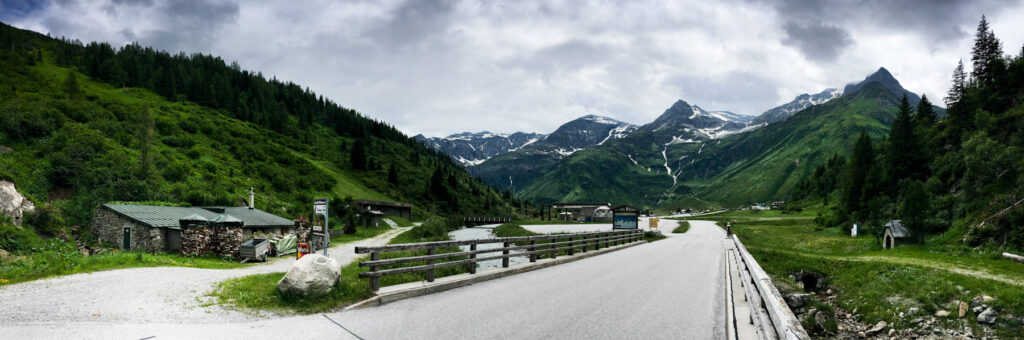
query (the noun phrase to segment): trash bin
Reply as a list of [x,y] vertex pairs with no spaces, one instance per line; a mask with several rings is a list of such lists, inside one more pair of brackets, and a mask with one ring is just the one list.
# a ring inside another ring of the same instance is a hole
[[305,243],[298,243],[296,248],[297,248],[297,257],[299,260],[303,256],[309,254],[309,246]]

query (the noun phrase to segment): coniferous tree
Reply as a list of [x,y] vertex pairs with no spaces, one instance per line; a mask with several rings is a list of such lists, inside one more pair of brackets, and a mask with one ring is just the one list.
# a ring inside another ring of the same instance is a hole
[[360,139],[357,139],[354,145],[350,155],[350,161],[354,169],[359,170],[367,170],[367,159],[364,142]]
[[150,154],[155,121],[149,108],[141,111],[140,122],[140,130],[138,133],[138,138],[140,154],[140,163],[139,178],[144,181],[146,181],[150,178],[151,172],[152,157]]
[[922,95],[921,100],[918,105],[915,117],[917,122],[919,126],[928,127],[935,123],[937,119],[936,113],[934,111],[931,104],[926,95]]
[[873,166],[875,156],[871,140],[865,131],[862,131],[854,147],[853,154],[843,173],[841,187],[841,196],[840,203],[846,213],[856,219],[867,217],[863,212],[866,207],[865,202],[865,186],[867,177]]
[[1002,51],[1000,43],[990,28],[984,15],[978,26],[975,38],[975,44],[972,50],[972,56],[973,68],[972,73],[973,79],[982,85],[989,85],[993,83],[999,72],[998,69],[1002,60]]
[[398,175],[396,167],[392,164],[389,169],[388,178],[388,182],[394,185],[398,185]]
[[68,75],[64,83],[64,87],[67,94],[69,100],[73,100],[77,97],[80,90],[76,77],[75,72],[71,70]]
[[927,175],[927,165],[920,139],[915,132],[912,116],[912,109],[905,94],[899,106],[897,115],[892,125],[886,157],[890,178],[896,183],[905,178],[922,179]]
[[908,181],[901,186],[905,187],[899,209],[899,216],[903,223],[912,233],[914,238],[921,241],[928,231],[927,219],[930,214],[931,204],[931,197],[922,182],[913,180]]

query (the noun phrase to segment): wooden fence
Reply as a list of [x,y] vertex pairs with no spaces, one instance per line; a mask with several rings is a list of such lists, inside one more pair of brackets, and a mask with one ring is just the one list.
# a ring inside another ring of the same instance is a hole
[[464,225],[469,226],[474,226],[478,225],[489,224],[508,223],[513,220],[509,217],[493,216],[464,216],[463,221]]
[[[435,270],[439,268],[466,265],[469,273],[476,274],[476,262],[501,259],[503,267],[509,267],[509,258],[518,256],[529,257],[530,262],[535,262],[539,256],[546,254],[555,259],[560,251],[567,251],[568,255],[573,255],[577,249],[584,253],[589,249],[596,250],[605,247],[641,241],[644,233],[639,230],[621,231],[565,234],[484,239],[400,244],[371,247],[355,247],[355,254],[370,254],[370,260],[360,262],[359,267],[370,267],[370,270],[359,274],[360,278],[369,278],[373,291],[377,291],[380,286],[379,280],[381,276],[413,272],[425,272],[427,282],[433,282]],[[427,255],[380,259],[381,253],[426,249]],[[436,249],[469,245],[469,250],[442,254],[435,254]],[[381,266],[409,263],[425,262],[421,265],[380,270]],[[501,243],[502,247],[478,250],[479,244]],[[464,256],[469,258],[439,263],[434,261]],[[476,255],[500,252],[502,254],[480,257]],[[523,250],[523,252],[511,253],[515,250]]]
[[[756,330],[773,330],[772,334],[757,334],[759,339],[802,340],[810,339],[800,322],[789,308],[784,299],[772,282],[771,278],[752,257],[735,233],[732,238],[740,257],[740,272],[748,298],[751,304],[752,312],[751,321],[756,325],[762,325]],[[758,312],[762,307],[766,311],[767,315]]]

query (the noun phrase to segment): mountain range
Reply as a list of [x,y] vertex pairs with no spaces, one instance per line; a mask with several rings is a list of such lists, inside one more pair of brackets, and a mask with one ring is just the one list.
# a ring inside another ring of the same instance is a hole
[[[494,155],[480,163],[467,165],[469,172],[491,185],[513,191],[516,197],[544,202],[557,201],[609,201],[644,206],[680,207],[733,205],[759,201],[785,199],[796,183],[807,176],[814,166],[836,153],[845,154],[856,136],[862,129],[877,139],[888,132],[895,106],[904,94],[912,104],[920,101],[920,96],[904,89],[888,70],[882,67],[861,81],[849,84],[841,90],[832,88],[813,94],[803,94],[756,117],[739,115],[726,111],[708,111],[679,99],[653,121],[638,127],[615,121],[623,131],[610,138],[595,142],[594,133],[570,133],[581,121],[607,120],[596,116],[586,116],[565,124],[554,132],[527,146]],[[940,115],[946,114],[942,108],[934,107]]]

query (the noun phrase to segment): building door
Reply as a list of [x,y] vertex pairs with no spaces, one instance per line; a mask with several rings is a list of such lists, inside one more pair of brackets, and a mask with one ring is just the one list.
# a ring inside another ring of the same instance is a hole
[[126,250],[130,250],[130,248],[131,242],[130,244],[131,238],[130,227],[128,226],[124,226],[123,229],[123,249]]
[[892,248],[893,238],[887,235],[885,237],[885,244],[884,249],[888,249]]

